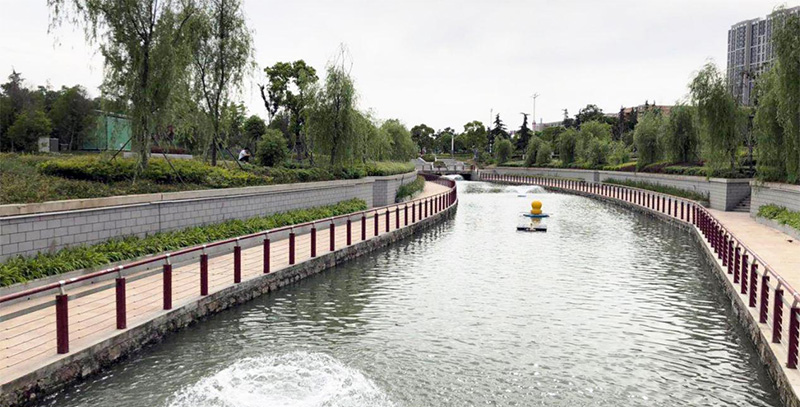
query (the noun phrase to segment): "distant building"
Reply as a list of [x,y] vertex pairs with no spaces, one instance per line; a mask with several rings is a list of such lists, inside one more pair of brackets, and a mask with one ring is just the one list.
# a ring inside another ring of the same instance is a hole
[[[728,32],[727,81],[733,95],[741,104],[750,106],[753,102],[752,97],[756,78],[768,69],[774,59],[772,36],[775,14],[773,13],[763,18],[759,18],[743,21],[733,25]],[[785,9],[789,13],[795,13],[800,12],[800,7]]]

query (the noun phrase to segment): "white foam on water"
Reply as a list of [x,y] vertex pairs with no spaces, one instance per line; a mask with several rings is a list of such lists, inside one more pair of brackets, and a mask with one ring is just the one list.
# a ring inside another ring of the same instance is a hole
[[243,359],[209,377],[203,378],[195,384],[177,392],[169,404],[172,407],[204,406],[215,407],[250,407],[260,406],[281,407],[285,406],[308,407],[329,407],[394,406],[390,399],[370,380],[357,370],[347,366],[331,356],[319,353],[292,352],[285,354]]

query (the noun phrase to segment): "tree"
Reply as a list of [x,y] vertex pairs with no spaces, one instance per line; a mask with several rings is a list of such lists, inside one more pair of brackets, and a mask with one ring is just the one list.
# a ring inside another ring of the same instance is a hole
[[181,79],[188,63],[184,36],[187,24],[196,11],[193,4],[187,1],[129,0],[48,0],[48,5],[52,12],[53,24],[57,25],[64,19],[74,21],[69,11],[69,4],[75,14],[86,23],[85,32],[89,41],[97,42],[105,61],[103,89],[109,94],[117,95],[132,102],[130,114],[132,120],[133,148],[139,153],[140,169],[144,168],[147,164],[151,136],[166,127],[163,120],[166,115],[173,83]]
[[541,132],[541,136],[540,136],[542,140],[552,144],[556,142],[561,134],[566,130],[563,126],[555,126],[551,127],[544,128]]
[[569,128],[576,127],[576,121],[570,117],[567,109],[563,109],[563,115],[562,126],[566,128]]
[[473,121],[464,125],[463,139],[465,147],[473,152],[474,159],[478,161],[480,153],[486,151],[488,141],[486,128],[484,126],[481,121]]
[[[455,145],[456,140],[452,140],[455,138],[455,130],[447,126],[446,128],[438,131],[434,137],[436,141],[436,144],[438,152],[453,153],[453,151],[451,151],[451,147]],[[455,148],[458,150],[458,147]]]
[[536,137],[532,137],[529,141],[526,147],[525,156],[525,160],[524,165],[529,168],[535,164],[537,160],[538,152],[544,142],[540,138]]
[[250,142],[254,142],[258,140],[262,135],[266,133],[267,128],[266,124],[263,119],[256,115],[251,115],[244,123],[244,131],[246,139],[250,140]]
[[423,152],[428,153],[434,149],[435,142],[434,133],[435,133],[434,129],[424,124],[420,124],[415,126],[411,130],[411,138],[416,145],[418,145]]
[[200,2],[193,24],[192,53],[193,83],[193,94],[212,126],[212,133],[210,139],[211,164],[216,166],[217,156],[217,149],[221,136],[222,108],[230,103],[235,89],[239,87],[247,69],[252,53],[252,40],[251,33],[246,25],[241,0],[196,0]]
[[755,131],[758,145],[757,154],[757,161],[759,177],[766,180],[796,183],[800,180],[800,46],[800,16],[788,13],[782,8],[773,13],[773,44],[776,61],[768,72],[761,75],[757,84],[757,109],[754,120]]
[[307,119],[307,107],[314,101],[313,88],[318,79],[315,69],[301,60],[291,62],[279,62],[264,70],[268,80],[268,85],[259,85],[262,99],[268,112],[270,120],[282,110],[288,112],[292,149],[297,153],[306,157],[311,150],[308,142],[305,138],[305,126]]
[[650,164],[655,162],[660,158],[661,154],[659,146],[659,141],[663,127],[663,121],[660,112],[656,110],[649,110],[644,113],[640,119],[634,131],[634,144],[638,154],[637,168],[641,169]]
[[736,165],[736,152],[741,143],[738,127],[740,121],[738,117],[738,109],[735,99],[728,90],[722,75],[715,65],[709,61],[698,73],[689,85],[692,100],[696,107],[697,118],[700,125],[700,134],[707,164],[711,168],[721,168],[727,165],[733,170]]
[[346,65],[345,57],[346,51],[342,46],[339,58],[328,65],[325,84],[316,94],[309,118],[309,134],[311,139],[315,141],[318,149],[329,156],[331,165],[346,163],[352,161],[357,147],[358,139],[355,129],[355,121],[358,115],[356,107],[356,93],[354,84]]
[[488,142],[490,151],[494,151],[493,147],[496,141],[500,139],[509,139],[509,135],[505,125],[500,118],[499,112],[494,119],[494,127],[490,131],[488,135]]
[[81,143],[86,136],[95,126],[95,117],[92,113],[93,103],[87,96],[85,89],[79,86],[68,88],[64,87],[53,103],[49,112],[49,116],[53,129],[53,137],[59,138],[59,143],[63,144],[67,144],[69,149],[71,150]]
[[568,165],[574,162],[576,157],[576,146],[579,135],[577,131],[573,128],[569,128],[559,137],[558,146],[560,159],[563,165]]
[[289,159],[290,153],[284,137],[278,130],[268,129],[262,136],[257,144],[256,157],[259,163],[264,166],[269,167],[279,166]]
[[37,150],[38,139],[42,137],[49,137],[51,130],[51,124],[45,113],[39,109],[34,111],[26,111],[20,114],[8,130],[8,142],[10,151],[20,151],[33,152]]
[[508,161],[513,151],[514,147],[510,141],[505,139],[502,139],[497,142],[495,146],[495,157],[498,164],[502,164]]
[[397,119],[391,119],[384,122],[381,126],[381,130],[387,134],[391,147],[390,159],[397,161],[404,161],[412,159],[416,156],[418,149],[417,145],[412,141],[411,134],[407,128]]
[[539,166],[545,166],[549,164],[552,158],[553,150],[551,143],[543,141],[537,152],[536,157],[536,164]]
[[593,104],[588,104],[587,106],[579,110],[575,117],[575,124],[577,127],[581,127],[583,123],[587,123],[592,121],[601,122],[605,122],[606,118],[602,110],[597,106]]
[[515,134],[515,149],[523,152],[528,144],[528,140],[531,138],[532,134],[531,130],[528,127],[528,117],[526,113],[521,113],[523,116],[523,122],[519,130]]
[[674,162],[686,163],[695,160],[698,143],[692,107],[679,104],[671,109],[663,136],[663,150],[666,157],[669,161]]
[[597,121],[589,121],[582,124],[578,133],[575,152],[579,160],[590,166],[597,166],[606,163],[607,159],[609,144],[612,137],[612,125]]

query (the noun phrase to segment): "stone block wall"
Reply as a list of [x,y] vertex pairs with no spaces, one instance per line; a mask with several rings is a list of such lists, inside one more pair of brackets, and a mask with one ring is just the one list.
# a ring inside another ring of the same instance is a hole
[[751,217],[756,217],[759,207],[769,204],[785,207],[790,210],[795,211],[800,211],[800,186],[796,185],[773,183],[763,183],[751,182],[752,191],[750,211]]
[[[29,256],[44,251],[54,251],[68,246],[84,244],[88,245],[98,243],[112,238],[133,235],[142,236],[158,232],[175,230],[236,219],[244,219],[292,210],[328,205],[355,198],[364,200],[369,207],[385,205],[392,202],[400,185],[413,181],[417,173],[411,173],[404,176],[372,177],[363,179],[203,191],[191,191],[149,195],[160,199],[141,203],[141,197],[132,196],[128,205],[123,197],[116,197],[113,206],[94,206],[98,203],[88,199],[81,202],[86,208],[0,217],[0,261],[19,255]],[[33,209],[17,204],[13,209],[25,214]],[[47,204],[34,204],[37,210],[47,210]],[[64,204],[54,203],[55,208]]]

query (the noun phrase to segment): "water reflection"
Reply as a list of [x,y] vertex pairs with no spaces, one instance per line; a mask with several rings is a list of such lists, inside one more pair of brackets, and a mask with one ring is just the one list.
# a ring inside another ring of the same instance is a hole
[[[581,197],[546,193],[541,190],[463,182],[457,217],[415,239],[309,279],[191,327],[108,371],[102,379],[89,381],[51,399],[46,404],[62,406],[105,405],[168,405],[247,406],[252,405],[353,406],[391,405],[404,406],[531,405],[656,406],[779,405],[776,393],[735,321],[720,288],[688,234],[650,218]],[[547,234],[515,232],[519,213],[528,209],[532,199],[541,200],[549,217]]]

